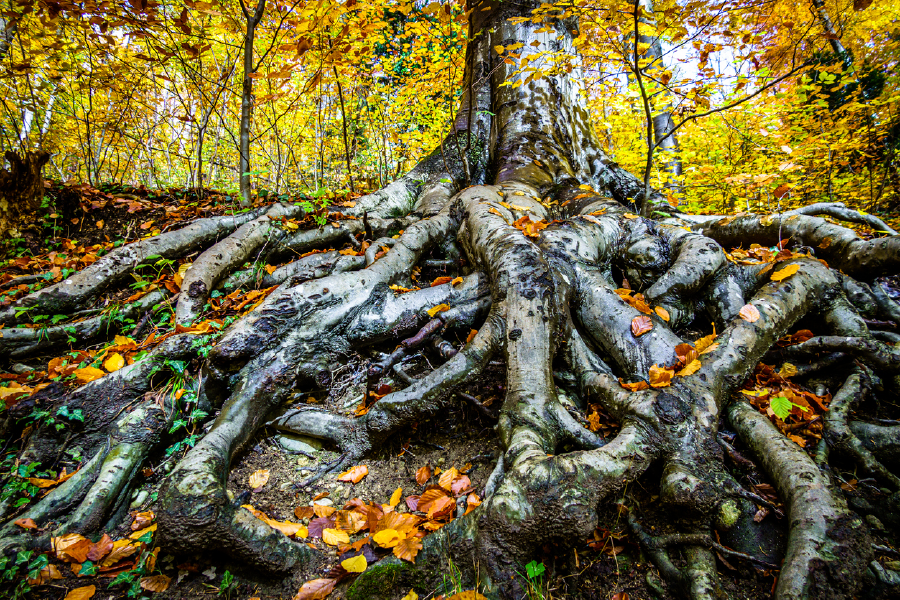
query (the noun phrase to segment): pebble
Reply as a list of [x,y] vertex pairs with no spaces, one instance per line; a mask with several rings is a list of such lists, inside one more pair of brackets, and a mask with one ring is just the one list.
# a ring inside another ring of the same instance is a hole
[[436,464],[438,466],[443,466],[445,463],[445,458],[443,457],[441,457],[437,459]]
[[11,367],[11,371],[17,374],[23,374],[31,372],[35,370],[33,368],[21,363],[17,363]]
[[351,493],[351,489],[352,488],[348,487],[344,489],[342,496],[344,499],[348,499],[350,497]]
[[317,504],[323,506],[332,506],[334,503],[330,498],[326,497],[315,501],[313,504]]
[[293,482],[288,481],[288,482],[283,483],[278,487],[282,490],[287,490],[294,486]]
[[322,441],[315,438],[300,435],[286,434],[280,434],[274,437],[277,443],[286,450],[294,452],[304,452],[310,454],[314,454],[322,448]]
[[137,509],[145,503],[149,496],[149,492],[146,490],[139,490],[130,505],[130,509]]
[[869,525],[874,531],[881,532],[885,531],[885,528],[882,522],[875,516],[870,514],[865,517],[865,519]]

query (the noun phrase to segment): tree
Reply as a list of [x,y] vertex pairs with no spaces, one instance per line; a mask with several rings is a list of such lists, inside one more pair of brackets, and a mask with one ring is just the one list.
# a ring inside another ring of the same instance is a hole
[[[389,557],[370,567],[353,585],[361,591],[386,574],[417,586],[435,574],[429,567],[449,553],[466,582],[503,597],[523,597],[521,569],[544,543],[565,548],[593,533],[599,510],[616,504],[674,595],[717,599],[722,593],[715,555],[763,564],[759,544],[768,525],[754,517],[771,503],[748,490],[733,465],[743,460],[719,435],[721,424],[738,434],[787,506],[788,541],[775,592],[777,598],[850,597],[866,582],[874,550],[868,529],[829,475],[830,453],[845,457],[891,491],[873,511],[890,516],[900,483],[885,458],[896,442],[896,427],[864,422],[850,414],[866,397],[897,386],[896,333],[869,330],[900,319],[900,309],[875,279],[900,267],[900,237],[866,238],[814,214],[884,224],[834,204],[766,215],[699,217],[673,213],[664,197],[610,159],[598,141],[582,96],[579,69],[562,69],[539,76],[518,69],[516,62],[544,52],[572,52],[575,26],[565,15],[532,20],[533,3],[469,2],[469,36],[458,112],[441,144],[405,176],[341,209],[326,227],[296,230],[283,224],[304,215],[302,206],[276,205],[230,216],[208,218],[118,249],[60,283],[33,293],[0,312],[5,327],[0,347],[16,358],[73,336],[88,339],[112,320],[101,314],[64,328],[9,328],[32,314],[66,314],[79,310],[141,266],[201,251],[183,274],[174,318],[179,328],[139,361],[111,373],[78,371],[89,382],[53,402],[52,408],[80,406],[85,420],[81,442],[87,461],[77,473],[15,518],[53,525],[52,533],[100,531],[110,519],[121,518],[132,477],[176,422],[181,400],[219,409],[217,418],[166,479],[157,507],[160,541],[170,552],[224,552],[259,569],[280,573],[313,560],[307,546],[293,542],[230,498],[225,487],[230,461],[264,424],[323,439],[341,448],[341,458],[312,477],[344,471],[412,422],[436,416],[495,357],[506,362],[506,391],[495,428],[503,449],[479,507],[424,539],[415,563]],[[197,343],[195,322],[217,286],[260,252],[304,252],[351,240],[358,252],[312,254],[268,273],[268,283],[281,285],[260,305],[228,328],[212,347]],[[335,413],[311,404],[270,419],[300,381],[329,385],[329,367],[351,348],[387,341],[400,346],[368,364],[368,400],[356,416]],[[835,386],[828,410],[817,423],[823,442],[813,457],[796,442],[786,422],[829,400],[800,389],[777,396],[753,383],[825,370]],[[410,351],[452,329],[476,332],[431,372],[382,397],[379,383]],[[642,525],[642,508],[623,501],[625,488],[649,472],[658,472],[659,499],[677,532],[654,537]],[[460,279],[412,291],[414,268],[428,260],[450,265]],[[148,395],[159,372],[196,381],[196,397]],[[57,449],[55,427],[43,426],[23,450],[23,463],[37,462]],[[3,551],[48,542],[10,522],[2,529]],[[123,309],[134,318],[172,294],[162,287]],[[622,425],[612,440],[597,433],[589,418],[603,410]],[[11,417],[58,396],[57,386],[12,405]],[[753,373],[763,359],[784,363],[780,372]],[[563,390],[583,403],[574,416],[562,401]],[[669,218],[663,221],[640,217],[631,210]],[[729,255],[722,249],[761,244]]]

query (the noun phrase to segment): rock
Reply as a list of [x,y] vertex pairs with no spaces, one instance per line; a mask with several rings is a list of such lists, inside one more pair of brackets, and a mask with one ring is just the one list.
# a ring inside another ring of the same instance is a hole
[[307,469],[301,469],[299,472],[300,475],[306,477],[304,476],[309,476],[312,472],[311,470]]
[[35,369],[21,363],[16,363],[11,367],[11,371],[17,374],[23,374],[32,372]]
[[146,490],[140,490],[134,498],[129,507],[131,509],[136,509],[140,507],[145,503],[149,496],[149,492]]
[[885,531],[885,528],[881,521],[875,516],[870,514],[865,517],[866,521],[873,530],[877,532],[881,532]]
[[322,449],[322,442],[318,439],[306,436],[283,433],[275,436],[275,440],[283,449],[293,452],[301,452],[313,454]]
[[900,572],[900,561],[894,560],[892,561],[887,561],[884,563],[884,567],[892,571]]
[[349,499],[349,498],[351,494],[351,488],[348,487],[344,489],[342,496],[345,499]]
[[441,457],[437,459],[436,464],[438,466],[443,466],[445,462],[445,458],[443,457]]
[[330,506],[331,506],[335,503],[330,498],[326,497],[318,500],[314,501],[313,505]]
[[880,582],[890,587],[894,587],[900,585],[900,574],[892,570],[885,569],[878,561],[874,560],[870,563],[870,567],[874,572]]
[[278,487],[282,490],[287,490],[293,487],[294,483],[289,481],[284,483],[283,483]]

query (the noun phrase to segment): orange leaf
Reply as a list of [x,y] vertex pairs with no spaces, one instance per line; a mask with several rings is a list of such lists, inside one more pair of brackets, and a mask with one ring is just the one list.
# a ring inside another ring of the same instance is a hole
[[697,352],[701,355],[714,350],[719,344],[714,342],[717,336],[715,333],[701,338],[695,342],[694,346]]
[[79,383],[85,384],[100,378],[106,375],[106,372],[100,369],[89,366],[81,369],[76,369],[73,373],[76,377]]
[[402,487],[398,487],[393,493],[388,504],[392,507],[396,507],[399,503],[402,497]]
[[451,491],[455,496],[459,496],[471,487],[471,481],[469,477],[464,475],[458,478],[451,486]]
[[37,526],[33,519],[27,518],[21,518],[14,521],[14,524],[21,527],[25,529],[33,529],[37,527]]
[[314,513],[317,517],[324,518],[330,517],[336,510],[335,507],[318,504],[314,504],[313,507]]
[[359,465],[353,467],[339,476],[337,481],[348,482],[355,484],[362,480],[368,473],[368,467],[365,465]]
[[650,386],[655,388],[664,387],[671,385],[671,380],[674,373],[674,369],[668,369],[664,367],[659,367],[658,365],[654,365],[650,368],[649,379]]
[[456,277],[451,281],[451,285],[455,286],[463,283],[463,278],[461,277]]
[[620,377],[619,382],[620,386],[633,392],[649,389],[650,385],[645,381],[640,381],[633,383],[628,383],[624,382]]
[[393,549],[393,554],[402,560],[414,563],[416,556],[423,546],[421,540],[417,537],[414,536],[400,541]]
[[662,307],[658,306],[653,309],[659,317],[665,322],[669,322],[670,318],[669,312]]
[[77,562],[81,563],[87,560],[87,555],[93,543],[90,540],[79,534],[67,534],[60,537],[51,538],[51,545],[58,559],[68,562]]
[[336,583],[335,579],[320,578],[309,581],[305,583],[294,597],[293,600],[324,600],[332,591]]
[[452,282],[452,278],[448,276],[441,276],[433,280],[430,287],[433,287]]
[[155,516],[152,511],[148,511],[144,512],[140,512],[136,514],[130,527],[133,532],[147,527],[154,522]]
[[63,600],[88,600],[94,596],[96,592],[96,586],[92,585],[73,589],[68,593]]
[[466,343],[470,343],[474,339],[478,332],[479,331],[475,329],[471,329],[466,339]]
[[750,304],[745,304],[739,312],[739,316],[744,320],[751,323],[756,322],[760,318],[760,314],[758,310],[754,305]]
[[441,517],[451,513],[451,512],[455,507],[455,503],[453,499],[447,496],[444,496],[434,501],[428,508],[427,515],[429,519],[433,519]]
[[452,468],[440,474],[438,483],[440,487],[450,492],[452,482],[457,478],[459,474],[456,468]]
[[631,323],[631,330],[634,337],[638,337],[652,330],[653,326],[649,317],[643,315],[634,318]]
[[416,472],[416,482],[420,485],[424,485],[430,479],[432,475],[432,471],[430,465],[426,465],[420,468]]
[[162,592],[167,590],[171,582],[171,578],[163,574],[158,575],[143,577],[140,580],[140,586],[141,588],[151,592]]
[[259,469],[251,474],[249,477],[249,487],[254,490],[262,487],[268,482],[270,475],[269,470],[265,469]]

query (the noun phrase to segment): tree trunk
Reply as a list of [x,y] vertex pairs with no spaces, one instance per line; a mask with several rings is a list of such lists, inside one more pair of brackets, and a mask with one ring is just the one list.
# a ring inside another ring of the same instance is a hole
[[251,75],[255,73],[257,66],[254,62],[254,41],[256,28],[265,9],[266,0],[259,0],[257,5],[252,14],[241,0],[241,5],[246,21],[246,29],[244,40],[243,74],[241,100],[241,113],[239,137],[239,161],[238,170],[240,185],[241,202],[243,206],[251,206],[250,156],[250,131],[254,101],[253,94],[253,81]]
[[50,159],[50,153],[43,151],[29,151],[25,153],[24,158],[13,152],[7,151],[5,157],[11,168],[0,170],[0,234],[11,232],[12,236],[18,235],[18,228],[22,223],[22,216],[39,209],[44,195],[44,184],[42,174],[43,167]]
[[[547,545],[561,555],[593,533],[601,510],[619,511],[664,579],[670,594],[702,599],[722,598],[716,555],[757,565],[780,559],[762,541],[772,520],[759,524],[754,517],[766,501],[745,488],[742,472],[751,459],[725,460],[722,423],[735,432],[786,505],[787,546],[775,592],[777,598],[850,598],[866,583],[873,552],[869,531],[828,476],[828,447],[855,463],[895,493],[899,480],[879,460],[878,441],[856,439],[849,412],[868,392],[897,385],[898,350],[873,336],[862,316],[883,323],[900,321],[900,309],[873,280],[900,270],[900,236],[863,240],[851,230],[807,213],[698,219],[684,214],[665,223],[633,215],[630,206],[665,201],[602,152],[583,104],[578,71],[530,80],[496,49],[516,44],[522,54],[572,50],[573,22],[530,22],[534,2],[472,2],[461,104],[443,143],[405,175],[378,192],[359,198],[335,227],[294,231],[277,226],[298,209],[277,205],[239,216],[210,218],[118,249],[64,282],[33,293],[0,312],[0,324],[21,323],[23,308],[54,315],[88,307],[103,289],[121,280],[146,255],[172,258],[203,249],[186,273],[175,309],[179,326],[194,322],[218,284],[250,257],[303,256],[269,273],[264,285],[277,287],[261,304],[229,327],[202,358],[189,333],[169,337],[142,360],[70,392],[57,402],[84,408],[86,436],[79,443],[91,460],[70,480],[16,517],[33,519],[42,528],[31,534],[10,523],[0,531],[0,551],[48,543],[50,533],[98,531],[128,493],[131,473],[136,473],[172,425],[177,405],[152,393],[151,374],[196,359],[179,377],[195,379],[199,399],[219,414],[165,480],[157,503],[159,542],[168,552],[226,554],[246,566],[281,573],[310,564],[311,552],[247,512],[225,489],[232,460],[263,426],[323,439],[342,454],[302,485],[343,470],[381,447],[390,436],[440,414],[496,359],[507,365],[495,431],[502,450],[479,507],[427,537],[415,565],[389,557],[368,567],[347,592],[350,597],[398,597],[408,589],[383,591],[384,580],[434,591],[448,555],[466,583],[494,597],[523,598],[522,570]],[[823,430],[823,450],[813,458],[737,392],[763,358],[768,362],[791,360],[796,370],[828,367],[837,390]],[[367,364],[367,391],[375,393],[405,355],[424,351],[424,341],[445,350],[422,378],[392,379],[395,388],[358,416],[312,404],[286,410],[280,407],[295,391],[331,386],[331,371],[352,349],[387,348]],[[624,493],[638,478],[652,488],[674,534],[651,537],[641,525],[645,509]],[[795,252],[767,261],[728,261],[721,245],[777,244],[784,239]],[[49,334],[7,326],[0,349],[14,358],[38,351]],[[414,268],[442,264],[459,280],[399,294],[396,287],[411,288]],[[587,426],[592,405],[622,424],[609,440]],[[41,442],[58,434],[42,426],[21,452],[20,463],[41,462]],[[371,243],[358,257],[336,252],[302,255],[316,248],[336,248],[348,240]],[[787,349],[780,341],[802,321],[819,335]],[[106,330],[96,321],[80,328],[84,340]],[[448,348],[445,329],[468,341]]]

